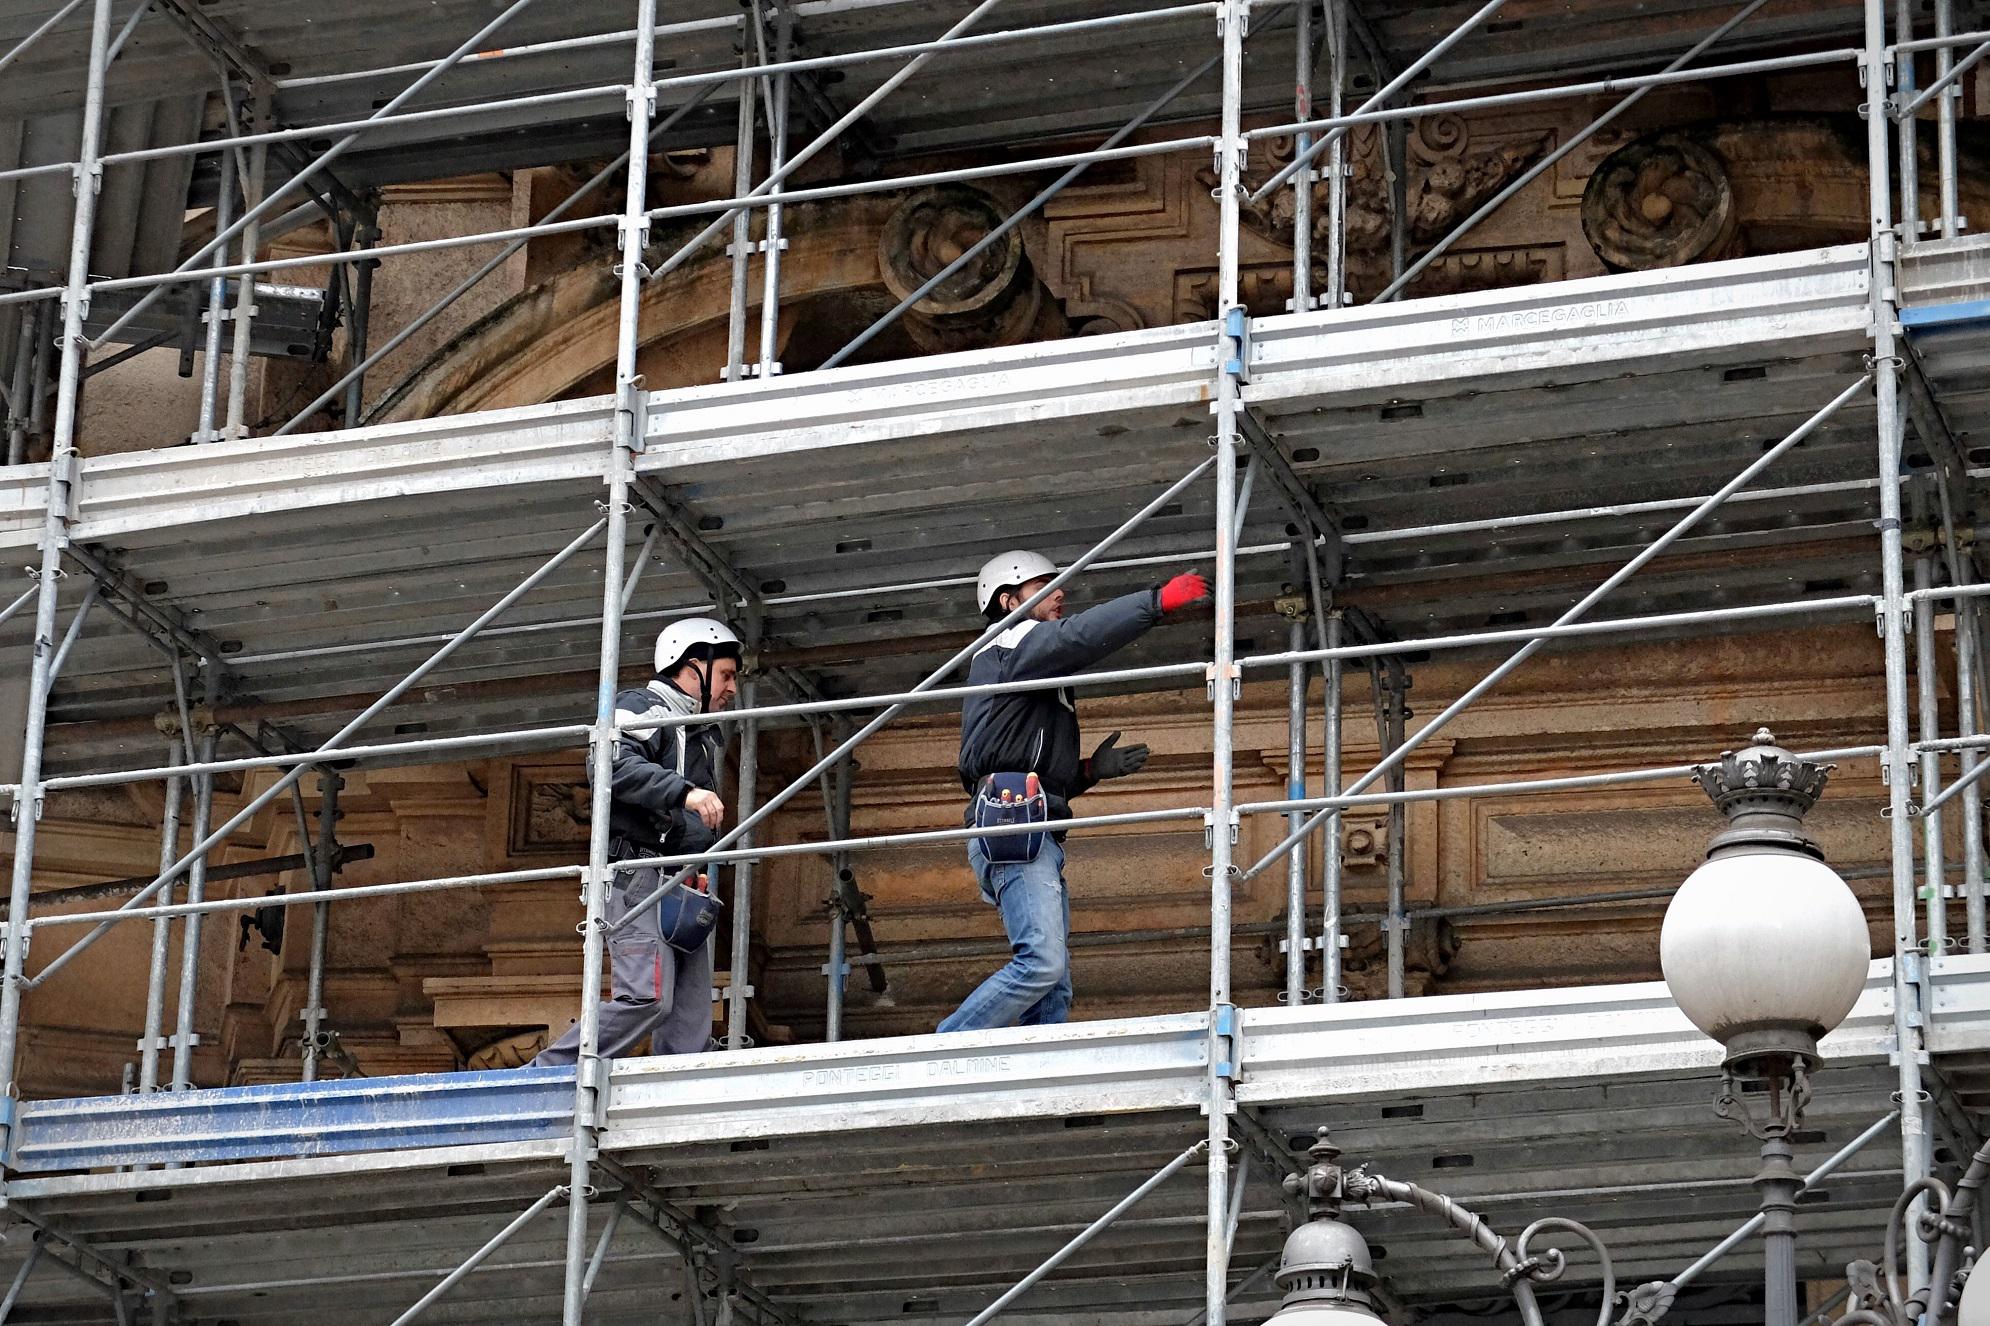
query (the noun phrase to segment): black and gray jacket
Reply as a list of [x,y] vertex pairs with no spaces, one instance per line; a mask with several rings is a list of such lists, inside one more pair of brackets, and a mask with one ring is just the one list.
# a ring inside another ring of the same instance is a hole
[[[720,836],[683,804],[693,789],[717,791],[724,750],[723,737],[717,724],[696,724],[620,733],[614,752],[611,779],[611,833],[622,845],[619,857],[702,851]],[[671,715],[696,713],[697,701],[660,678],[643,688],[621,691],[615,700],[618,724],[651,721]]]
[[[964,789],[971,793],[982,778],[996,772],[1036,772],[1041,778],[1054,818],[1069,817],[1068,801],[1093,786],[1086,772],[1072,690],[1061,688],[970,697],[964,702],[958,770]],[[1096,664],[1161,621],[1157,591],[1149,589],[1116,598],[1065,619],[1048,622],[1025,620],[1009,627],[975,655],[967,678],[970,684],[1023,680],[1073,673]]]

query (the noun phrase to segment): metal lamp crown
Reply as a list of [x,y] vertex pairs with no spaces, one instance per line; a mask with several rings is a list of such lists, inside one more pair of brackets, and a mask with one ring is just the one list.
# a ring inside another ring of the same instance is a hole
[[1720,762],[1698,766],[1692,777],[1729,821],[1729,829],[1711,840],[1707,854],[1712,857],[1724,848],[1746,845],[1774,846],[1792,849],[1822,861],[1823,851],[1803,827],[1804,817],[1816,805],[1835,766],[1802,759],[1778,745],[1769,728],[1761,726],[1753,735],[1753,744],[1738,751],[1723,752]]

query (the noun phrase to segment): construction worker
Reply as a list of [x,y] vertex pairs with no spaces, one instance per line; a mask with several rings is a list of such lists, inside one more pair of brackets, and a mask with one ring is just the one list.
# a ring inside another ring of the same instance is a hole
[[[704,1051],[710,1042],[712,962],[709,936],[719,911],[704,875],[693,875],[608,940],[613,997],[599,1006],[598,1045],[603,1057],[628,1056],[654,1035],[653,1052],[673,1055]],[[726,808],[716,789],[724,743],[716,723],[622,732],[612,762],[610,855],[613,860],[700,852],[717,841]],[[708,617],[674,621],[658,635],[654,653],[655,678],[642,688],[620,692],[615,700],[618,725],[723,710],[733,699],[743,650],[738,636],[724,623]],[[606,918],[611,926],[676,870],[645,869],[615,872],[606,901]],[[571,1065],[578,1059],[578,1022],[532,1061],[532,1066]]]
[[[984,900],[1000,909],[1013,957],[985,981],[938,1028],[939,1032],[1065,1022],[1072,998],[1068,951],[1070,921],[1062,833],[1052,828],[1041,834],[970,838],[968,856]],[[1150,754],[1146,745],[1119,746],[1117,730],[1083,758],[1073,693],[1067,688],[972,696],[964,702],[958,773],[972,800],[967,823],[987,827],[977,808],[998,805],[993,788],[1041,802],[1045,824],[1071,817],[1069,801],[1099,782],[1139,772]],[[1207,597],[1209,587],[1200,575],[1189,573],[1065,618],[1063,589],[1054,590],[974,655],[968,679],[972,685],[1065,675],[1093,666],[1174,613]],[[993,558],[980,570],[976,604],[991,623],[1002,619],[1046,585],[1057,568],[1042,554],[1018,549]]]

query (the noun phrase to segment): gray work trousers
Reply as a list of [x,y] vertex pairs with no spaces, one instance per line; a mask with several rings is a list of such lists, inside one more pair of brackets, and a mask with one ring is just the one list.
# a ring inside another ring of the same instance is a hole
[[[613,997],[599,1004],[598,1043],[602,1057],[622,1057],[637,1052],[645,1039],[654,1036],[653,1052],[664,1056],[706,1051],[712,1038],[711,987],[713,967],[710,942],[693,954],[682,953],[662,941],[658,906],[653,905],[626,928],[608,937]],[[630,905],[652,892],[660,881],[657,869],[618,873],[606,899],[606,920],[612,925],[628,912]],[[577,1062],[580,1028],[578,1021],[534,1059],[531,1066],[565,1066]]]

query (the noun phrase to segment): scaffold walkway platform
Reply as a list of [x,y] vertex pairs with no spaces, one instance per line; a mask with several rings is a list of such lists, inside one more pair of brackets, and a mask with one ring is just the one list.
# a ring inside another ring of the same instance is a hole
[[[916,1299],[944,1318],[971,1314],[1145,1173],[1196,1140],[1206,1061],[1208,1018],[1193,1014],[616,1063],[600,1147],[627,1186],[598,1202],[597,1231],[622,1197],[667,1223],[701,1211],[777,1305],[809,1319],[857,1323],[900,1319]],[[392,1311],[423,1278],[448,1271],[446,1249],[473,1245],[559,1178],[570,1141],[571,1069],[523,1070],[24,1103],[8,1204],[145,1276],[165,1278],[202,1320],[324,1322]],[[1660,983],[1241,1011],[1237,1097],[1251,1177],[1238,1238],[1240,1265],[1274,1255],[1283,1233],[1278,1183],[1321,1126],[1392,1173],[1438,1172],[1459,1199],[1517,1227],[1548,1206],[1590,1223],[1611,1242],[1621,1277],[1665,1278],[1752,1213],[1749,1169],[1709,1110],[1719,1052],[1683,1018]],[[1115,1307],[1131,1276],[1167,1286],[1136,1320],[1191,1312],[1199,1290],[1201,1237],[1193,1183],[1160,1194],[1034,1297],[1020,1318],[1046,1321]],[[1893,1020],[1891,963],[1880,961],[1854,1014],[1824,1045],[1828,1063],[1798,1156],[1808,1172],[1883,1117]],[[1846,1160],[1805,1204],[1803,1235],[1821,1266],[1860,1255],[1897,1192],[1897,1140],[1885,1134]],[[528,1320],[557,1279],[558,1222],[549,1215],[477,1271],[454,1298],[467,1321],[507,1300]],[[1439,1302],[1466,1293],[1480,1271],[1471,1249],[1386,1207],[1356,1218],[1403,1263],[1391,1271]],[[1990,1054],[1990,958],[1954,957],[1935,963],[1932,1053],[1940,1064]],[[628,1222],[595,1289],[606,1321],[651,1292],[675,1254],[656,1229]],[[1731,1280],[1751,1267],[1744,1250],[1720,1274]],[[133,1169],[170,1157],[189,1169]],[[1,1276],[22,1254],[0,1250]]]

